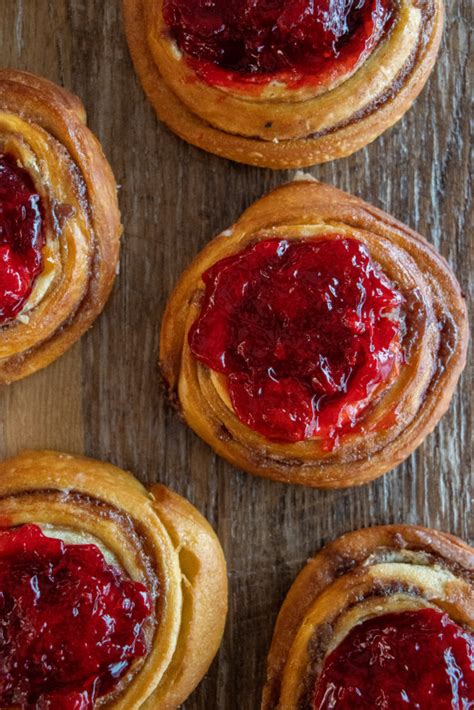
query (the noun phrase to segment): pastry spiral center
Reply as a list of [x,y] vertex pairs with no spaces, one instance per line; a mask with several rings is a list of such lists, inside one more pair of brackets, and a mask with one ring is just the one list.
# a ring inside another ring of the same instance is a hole
[[334,443],[339,434],[353,427],[375,393],[397,369],[401,356],[399,340],[401,295],[372,261],[364,245],[354,239],[332,234],[330,238],[287,241],[283,239],[265,239],[237,254],[217,262],[203,276],[206,289],[201,313],[189,332],[189,343],[193,356],[214,371],[225,374],[233,408],[242,422],[271,440],[293,442],[318,436]]
[[13,706],[88,710],[94,707],[97,698],[112,691],[134,661],[146,654],[143,625],[151,613],[151,601],[144,586],[127,578],[120,569],[107,564],[101,551],[94,545],[69,545],[60,540],[46,537],[38,526],[30,524],[0,532],[0,706],[5,707]]
[[314,692],[312,706],[314,710],[328,710],[333,707],[342,710],[372,710],[376,708],[417,708],[421,710],[450,710],[470,707],[474,699],[474,669],[472,665],[474,650],[474,637],[434,608],[388,614],[372,618],[354,627],[340,644],[327,658]]
[[316,83],[324,83],[350,71],[372,51],[387,30],[393,13],[392,0],[235,0],[198,0],[191,3],[187,0],[164,0],[163,9],[164,19],[180,49],[193,61],[193,65],[202,77],[213,84],[232,79],[232,73],[251,80],[268,81],[282,73],[287,75],[285,79],[310,80]]
[[16,161],[12,156],[0,154],[0,326],[17,316],[21,311],[32,290],[35,280],[42,270],[43,266],[42,250],[45,242],[43,219],[43,210],[40,196],[35,189],[33,182],[27,171],[17,165]]

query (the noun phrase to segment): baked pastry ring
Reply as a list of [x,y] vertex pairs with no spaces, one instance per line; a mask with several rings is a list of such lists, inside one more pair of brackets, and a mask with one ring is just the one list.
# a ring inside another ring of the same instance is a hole
[[[162,326],[160,356],[162,373],[171,398],[193,430],[223,457],[242,470],[280,481],[318,487],[343,487],[365,483],[398,465],[422,442],[446,410],[465,361],[468,336],[465,303],[458,284],[446,262],[425,239],[380,210],[338,189],[303,178],[279,188],[254,204],[229,228],[204,248],[181,277],[167,305]],[[353,268],[351,257],[360,265]]]
[[[16,637],[2,639],[2,666],[10,672],[0,692],[2,700],[23,704],[27,695],[31,703],[59,698],[62,707],[80,707],[70,701],[81,696],[84,708],[103,707],[127,710],[142,708],[174,709],[182,703],[204,676],[219,646],[224,627],[227,605],[226,562],[217,538],[208,523],[188,501],[159,484],[147,491],[133,476],[109,464],[55,452],[26,452],[0,463],[0,572],[3,594],[9,585],[1,616],[7,615],[7,627],[18,630],[19,645],[32,624],[34,638],[28,637],[25,666],[30,669],[28,681],[20,677],[20,687],[11,687],[19,671],[7,660],[23,649],[10,648]],[[51,581],[66,599],[63,605],[53,593],[52,610],[48,616],[48,578],[43,566],[33,577],[28,553],[32,538],[38,560],[43,555],[54,572]],[[8,594],[23,594],[23,609],[28,609],[27,585],[14,581],[27,578],[41,603],[30,620],[26,613],[8,615]],[[55,568],[49,557],[59,551],[42,553],[43,547],[52,543],[43,536],[62,539],[67,550]],[[34,631],[44,612],[48,623],[42,625],[42,637],[47,639],[52,628],[53,648],[43,648]],[[15,576],[8,575],[8,557],[17,541],[26,545],[14,560]],[[94,656],[98,649],[114,654],[107,662]],[[95,624],[99,625],[99,642],[82,637],[95,631]],[[58,624],[69,609],[65,635]],[[62,650],[54,648],[55,634],[61,635]],[[131,610],[132,633],[123,619]],[[48,657],[44,667],[37,668],[43,652]],[[117,602],[110,589],[125,596]],[[80,620],[73,624],[70,605]],[[87,605],[87,595],[91,595],[93,612]],[[147,614],[140,606],[146,596]],[[97,666],[87,667],[91,655]],[[74,597],[76,584],[83,593]],[[118,659],[113,644],[118,644]]]
[[[279,613],[267,662],[267,673],[261,710],[322,710],[326,708],[393,708],[410,707],[446,709],[466,707],[462,702],[474,699],[474,677],[466,658],[467,647],[473,643],[474,614],[473,595],[474,550],[455,536],[416,526],[392,525],[364,529],[345,535],[323,548],[302,570],[291,587]],[[449,657],[443,662],[443,642],[452,640],[451,656],[454,671],[452,690],[449,681]],[[344,684],[337,683],[342,663]],[[419,649],[412,648],[412,641],[418,642]],[[435,639],[439,632],[444,640]]]
[[212,153],[244,163],[271,168],[297,168],[344,157],[368,144],[403,116],[423,88],[436,59],[443,27],[443,0],[365,0],[361,3],[331,3],[327,1],[295,3],[285,0],[275,3],[229,3],[225,0],[202,4],[189,3],[184,0],[124,0],[125,31],[135,68],[145,91],[159,116],[169,128],[190,143]]
[[51,82],[28,73],[14,70],[0,70],[0,198],[2,205],[0,222],[0,384],[9,383],[24,377],[48,365],[67,350],[91,325],[103,308],[112,287],[117,268],[121,227],[114,177],[98,142],[86,125],[85,111],[79,99]]

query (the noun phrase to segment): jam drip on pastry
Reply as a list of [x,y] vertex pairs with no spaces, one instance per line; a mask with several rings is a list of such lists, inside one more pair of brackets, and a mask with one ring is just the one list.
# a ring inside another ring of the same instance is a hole
[[186,0],[164,0],[163,17],[174,39],[200,76],[211,84],[227,84],[236,79],[257,82],[267,82],[273,79],[283,79],[291,83],[306,82],[326,84],[351,71],[372,51],[388,29],[393,15],[393,0],[257,0],[200,0],[191,3]]
[[11,155],[0,154],[0,326],[19,315],[32,290],[36,277],[41,273],[43,265],[42,252],[45,240],[41,199],[28,172],[19,166]]
[[474,697],[474,671],[472,664],[474,649],[474,637],[450,620],[448,616],[430,608],[421,610],[387,614],[370,619],[354,627],[346,637],[326,660],[315,690],[312,704],[313,710],[328,710],[336,707],[340,710],[371,710],[375,708],[418,708],[422,710],[451,710],[471,707]]
[[0,703],[1,707],[20,706],[24,708],[60,708],[64,710],[88,710],[94,707],[97,698],[111,692],[135,660],[147,652],[142,626],[151,613],[151,602],[144,586],[129,579],[117,568],[108,564],[100,550],[93,544],[70,545],[44,535],[38,526],[30,524],[0,532],[0,665],[2,672],[0,683]]
[[334,446],[340,434],[350,430],[366,407],[384,384],[396,374],[401,359],[400,336],[400,309],[403,298],[371,259],[364,245],[354,239],[332,234],[330,238],[290,241],[275,238],[265,239],[237,254],[217,262],[202,276],[206,287],[201,313],[189,332],[189,345],[195,358],[212,370],[225,375],[232,406],[241,421],[270,440],[295,442],[317,436]]

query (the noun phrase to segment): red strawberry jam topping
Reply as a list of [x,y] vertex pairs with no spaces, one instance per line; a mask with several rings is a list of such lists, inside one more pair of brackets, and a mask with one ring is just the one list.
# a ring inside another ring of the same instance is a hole
[[400,359],[399,333],[400,329],[399,310],[403,299],[371,259],[364,245],[354,239],[335,235],[327,238],[288,241],[274,238],[263,240],[239,253],[218,262],[203,274],[205,293],[201,313],[189,332],[189,343],[193,356],[209,368],[225,375],[233,408],[242,422],[273,441],[294,442],[317,436],[334,441],[342,433],[353,427],[375,392],[397,370]]
[[394,0],[231,0],[163,0],[163,17],[174,39],[203,79],[212,84],[225,84],[237,80],[265,82],[279,77],[291,83],[306,81],[324,84],[352,71],[360,61],[370,53],[388,30],[394,11]]
[[4,324],[16,316],[22,309],[32,290],[36,277],[41,273],[43,265],[42,250],[45,240],[43,224],[43,213],[40,196],[37,192],[30,176],[26,170],[18,166],[16,161],[12,156],[0,154],[0,325]]
[[433,609],[387,614],[370,619],[354,627],[340,644],[327,658],[314,693],[312,705],[314,710],[406,710],[466,710],[474,705],[474,636],[450,620],[448,616]]
[[112,691],[120,679],[130,668],[134,660],[147,654],[142,625],[151,613],[151,601],[144,586],[129,579],[117,568],[107,564],[101,551],[93,544],[71,545],[44,535],[39,527],[30,524],[0,532],[0,707],[19,706],[24,709],[91,710],[95,705],[96,699]]

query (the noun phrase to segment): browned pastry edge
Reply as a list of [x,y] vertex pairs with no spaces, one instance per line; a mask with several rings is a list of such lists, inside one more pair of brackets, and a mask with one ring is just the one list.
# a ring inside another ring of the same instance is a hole
[[92,259],[87,290],[78,307],[71,312],[68,318],[54,334],[46,340],[39,340],[38,344],[25,352],[7,359],[0,363],[0,384],[8,384],[47,366],[65,352],[90,327],[103,308],[111,290],[116,274],[122,228],[120,218],[114,177],[98,141],[85,124],[86,114],[80,99],[64,89],[45,79],[26,72],[4,68],[0,73],[0,111],[16,114],[29,123],[38,125],[62,145],[80,174],[86,189],[86,209],[94,239]]
[[442,36],[444,9],[442,1],[436,0],[432,34],[426,44],[419,48],[411,66],[404,69],[390,91],[381,96],[377,96],[361,116],[356,115],[349,124],[343,123],[324,133],[294,140],[269,141],[237,135],[217,129],[189,110],[164,81],[155,63],[147,41],[148,28],[145,21],[145,0],[123,0],[124,21],[127,40],[135,69],[146,94],[161,120],[174,132],[189,143],[207,151],[236,161],[261,167],[280,169],[304,167],[347,156],[373,141],[388,128],[398,121],[410,107],[424,86],[434,65]]
[[204,677],[220,646],[227,612],[227,587],[226,562],[218,539],[208,522],[187,500],[160,484],[156,484],[150,488],[160,517],[179,555],[183,577],[186,581],[183,585],[183,615],[178,649],[158,689],[143,706],[143,710],[173,710],[183,703]]
[[[323,547],[306,565],[298,575],[292,585],[279,612],[267,661],[266,681],[263,692],[261,710],[291,710],[279,703],[282,677],[290,649],[301,625],[313,603],[337,580],[348,574],[363,577],[365,573],[364,565],[369,564],[371,557],[389,551],[418,551],[427,554],[434,564],[451,571],[470,585],[474,584],[474,550],[462,540],[452,535],[419,526],[405,525],[389,525],[363,529],[348,533]],[[455,595],[457,604],[472,614],[472,595],[464,596]],[[333,604],[337,608],[340,601],[335,590]],[[474,618],[470,618],[470,623],[474,625]]]
[[[446,262],[425,239],[387,214],[355,197],[330,186],[312,181],[299,181],[282,186],[256,202],[243,214],[232,228],[210,242],[199,254],[180,278],[169,300],[162,323],[160,354],[161,370],[172,401],[178,405],[186,421],[216,452],[235,466],[251,473],[287,483],[297,483],[309,486],[335,488],[365,483],[392,469],[407,457],[433,429],[448,407],[455,387],[465,363],[468,335],[466,308],[459,285]],[[373,411],[378,412],[384,401],[398,412],[395,424],[371,433],[370,429],[342,440],[343,444],[333,452],[325,453],[309,443],[278,446],[246,427],[214,397],[210,400],[207,368],[196,362],[189,352],[187,337],[191,324],[198,315],[203,272],[221,258],[237,252],[254,239],[275,235],[277,228],[284,229],[289,225],[316,225],[347,229],[370,242],[378,248],[376,260],[390,277],[402,258],[406,261],[404,274],[416,273],[422,282],[417,284],[419,300],[413,315],[406,314],[406,322],[416,328],[422,323],[424,330],[411,346],[411,354],[380,404],[375,403]],[[400,410],[399,403],[404,396],[409,398]]]
[[[108,463],[52,451],[26,451],[13,458],[0,462],[0,516],[3,526],[28,522],[45,523],[92,535],[113,553],[131,577],[144,583],[151,592],[157,579],[159,592],[156,598],[155,629],[148,655],[123,681],[114,695],[100,706],[124,710],[143,708],[173,710],[185,700],[204,676],[218,649],[223,633],[227,608],[227,584],[225,559],[218,539],[207,521],[187,500],[160,484],[152,486],[149,493],[132,475]],[[154,679],[156,672],[161,676],[157,684]]]

